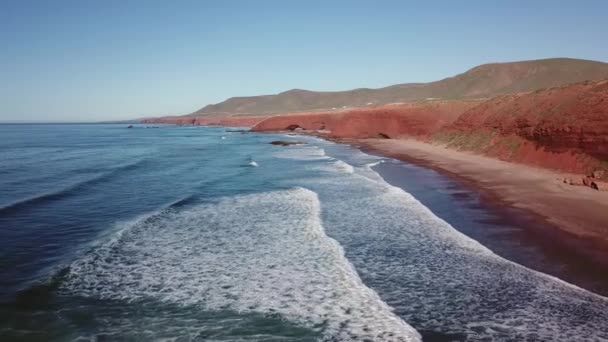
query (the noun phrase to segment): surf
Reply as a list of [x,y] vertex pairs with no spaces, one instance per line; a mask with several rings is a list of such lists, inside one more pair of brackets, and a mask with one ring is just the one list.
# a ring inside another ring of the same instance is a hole
[[119,239],[102,246],[70,266],[70,272],[61,288],[63,292],[72,295],[130,302],[149,299],[186,306],[200,306],[209,311],[228,310],[246,313],[276,313],[288,320],[319,331],[329,340],[354,340],[417,341],[420,335],[404,321],[392,313],[391,308],[382,301],[376,292],[365,286],[345,256],[342,247],[325,233],[320,216],[320,203],[315,193],[302,187],[293,189],[224,198],[212,204],[197,205],[191,208],[178,210],[170,209],[162,215],[139,222],[123,232]]
[[424,335],[431,336],[436,332],[457,336],[466,336],[469,340],[498,339],[515,339],[568,340],[570,336],[577,336],[581,339],[596,339],[608,336],[604,323],[608,320],[608,299],[546,274],[525,267],[498,256],[489,249],[465,235],[437,216],[410,194],[385,182],[372,168],[371,163],[361,163],[362,167],[354,167],[355,173],[346,173],[338,166],[334,167],[332,176],[312,179],[306,186],[318,192],[323,208],[322,217],[329,234],[343,245],[350,261],[355,266],[366,285],[376,290],[387,304],[394,308],[396,313]]

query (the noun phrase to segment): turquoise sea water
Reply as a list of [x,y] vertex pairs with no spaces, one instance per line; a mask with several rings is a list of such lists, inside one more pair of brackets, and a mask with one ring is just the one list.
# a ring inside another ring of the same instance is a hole
[[[554,340],[573,341],[608,339],[608,299],[506,260],[444,222],[408,192],[387,184],[374,168],[393,161],[363,153],[353,148],[309,137],[233,132],[221,127],[137,126],[129,130],[123,125],[0,125],[0,340],[81,340],[350,341],[479,340]],[[277,139],[305,140],[309,144],[285,147],[268,144]]]

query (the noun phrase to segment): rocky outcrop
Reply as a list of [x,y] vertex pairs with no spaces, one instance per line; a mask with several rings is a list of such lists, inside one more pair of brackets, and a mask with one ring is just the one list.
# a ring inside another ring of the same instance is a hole
[[273,145],[284,146],[297,145],[306,144],[305,142],[299,141],[284,141],[280,140],[282,141],[273,141],[269,143]]
[[590,187],[596,190],[603,191],[608,191],[608,182],[604,181],[593,181],[592,183],[591,181]]

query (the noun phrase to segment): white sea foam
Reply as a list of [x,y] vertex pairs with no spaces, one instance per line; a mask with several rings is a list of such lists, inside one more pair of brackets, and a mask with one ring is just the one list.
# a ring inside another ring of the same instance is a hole
[[378,161],[367,164],[366,165],[367,168],[371,168],[380,164],[385,161],[383,158],[382,160],[378,160]]
[[318,193],[323,209],[322,218],[329,235],[337,239],[347,249],[349,259],[355,266],[367,285],[377,290],[384,301],[394,308],[399,315],[419,330],[467,334],[469,340],[533,340],[592,341],[608,339],[608,299],[545,274],[527,268],[500,257],[476,241],[466,236],[438,217],[410,194],[383,181],[380,176],[370,177],[358,172],[360,168],[356,168],[355,174],[346,175],[336,169],[334,177],[323,177],[300,181]]
[[[608,340],[608,299],[501,258],[474,240],[467,237],[439,218],[407,192],[389,185],[372,168],[378,159],[367,154],[354,162],[347,158],[354,172],[346,172],[340,160],[329,157],[321,147],[307,145],[275,150],[272,155],[285,160],[286,171],[292,160],[305,160],[305,169],[322,170],[307,177],[285,177],[272,184],[290,187],[303,185],[316,193],[301,189],[235,197],[181,211],[171,210],[136,223],[124,231],[122,236],[74,263],[62,290],[86,296],[130,300],[147,298],[210,310],[231,310],[243,312],[277,313],[288,319],[325,332],[328,339],[349,340],[370,339],[380,341],[395,339],[415,339],[418,335],[391,311],[421,331],[467,335],[467,340],[591,341]],[[325,231],[346,249],[348,261],[339,245],[325,235]],[[356,274],[349,262],[356,266]]]
[[149,299],[189,306],[200,306],[206,310],[231,310],[239,312],[277,313],[290,320],[323,332],[326,338],[333,340],[415,341],[419,339],[418,333],[401,319],[397,317],[375,292],[364,285],[347,259],[340,245],[326,235],[320,217],[320,203],[314,192],[301,188],[225,198],[216,203],[202,205],[179,211],[171,210],[134,223],[115,240],[96,249],[90,254],[71,265],[69,274],[61,290],[82,296],[131,301],[141,299]]
[[143,224],[147,221],[151,220],[155,217],[160,216],[171,210],[173,206],[177,205],[192,198],[192,196],[186,196],[176,200],[166,203],[156,210],[148,211],[128,220],[117,222],[109,231],[109,237],[104,238],[100,236],[89,245],[89,248],[95,248],[115,244],[121,239],[123,234],[130,229],[139,225]]
[[273,153],[274,156],[280,158],[284,159],[303,160],[313,161],[318,160],[322,160],[331,159],[326,154],[324,149],[313,145],[297,145],[293,146],[290,146],[290,148],[284,148]]
[[339,160],[337,160],[334,164],[336,168],[340,171],[347,173],[354,173],[355,170],[353,166],[343,161]]
[[[357,174],[365,177],[370,179],[371,180],[380,182],[384,182],[384,180],[377,172],[372,169],[372,167],[376,166],[384,162],[385,160],[386,159],[382,159],[369,163],[365,164],[364,166],[357,169]],[[372,156],[367,156],[370,157]]]
[[351,165],[341,160],[338,160],[333,158],[329,158],[330,161],[327,162],[310,165],[306,167],[309,170],[321,171],[326,172],[335,172],[351,174],[355,172],[355,168]]

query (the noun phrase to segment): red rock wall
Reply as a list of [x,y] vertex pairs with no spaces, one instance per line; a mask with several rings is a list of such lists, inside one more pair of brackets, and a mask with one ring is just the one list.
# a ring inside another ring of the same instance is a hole
[[[471,132],[492,132],[495,136],[492,144],[498,145],[507,138],[516,143],[508,149],[490,146],[486,149],[487,153],[504,159],[574,172],[588,172],[608,160],[608,80],[606,81],[584,82],[560,87],[519,94],[496,97],[466,111],[451,125],[445,128],[446,131]],[[514,139],[521,140],[517,144]]]
[[268,131],[285,130],[294,125],[309,130],[327,130],[331,136],[341,138],[376,138],[381,134],[393,138],[409,136],[442,141],[453,147],[466,149],[498,158],[537,166],[574,172],[588,172],[608,166],[608,80],[602,81],[584,82],[526,93],[501,96],[487,100],[449,101],[430,101],[328,112],[290,113],[273,116],[219,116],[173,117],[146,120],[142,122],[207,125],[250,126],[255,131]]
[[514,134],[539,145],[557,152],[574,149],[579,150],[591,155],[608,160],[608,80],[597,82],[585,82],[567,86],[522,94],[497,97],[463,113],[452,126],[459,130],[474,130],[482,128],[496,130],[502,135]]
[[349,138],[365,138],[378,137],[380,133],[393,138],[408,135],[421,136],[430,134],[451,123],[464,111],[479,103],[478,101],[433,101],[407,104],[355,109],[339,112],[320,112],[289,114],[270,117],[254,126],[251,130],[258,131],[269,131],[284,130],[293,125],[301,127],[307,130],[329,130],[332,137]]

